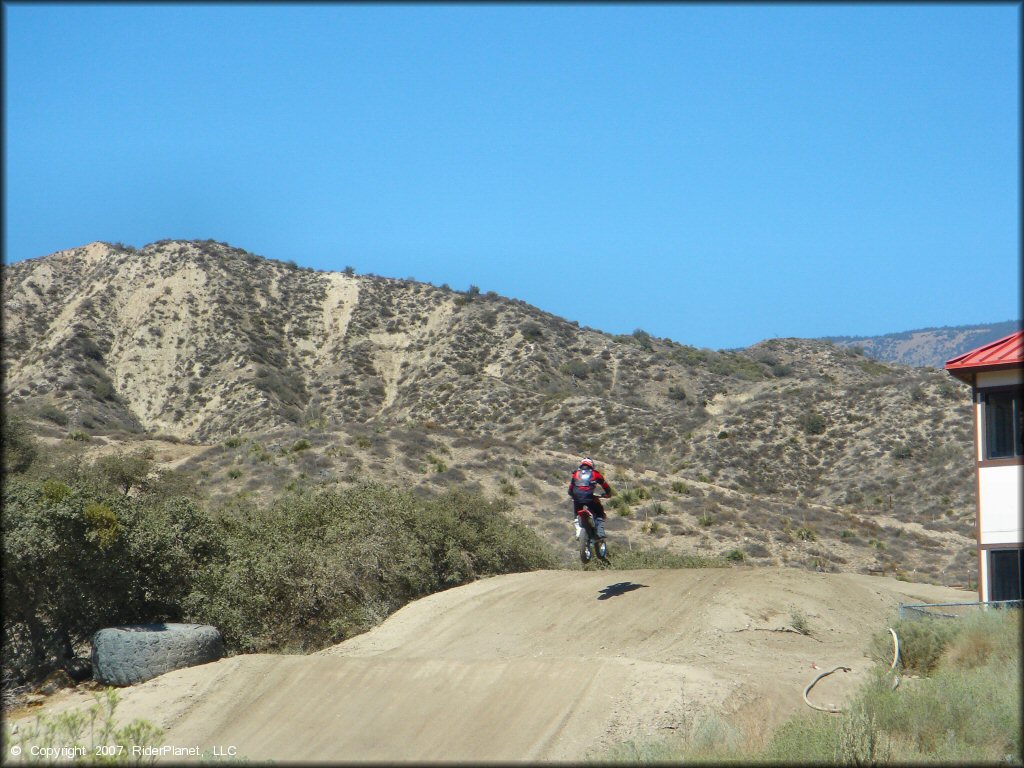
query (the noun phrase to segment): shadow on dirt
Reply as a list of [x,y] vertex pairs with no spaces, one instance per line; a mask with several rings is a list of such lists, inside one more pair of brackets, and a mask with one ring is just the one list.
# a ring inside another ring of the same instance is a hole
[[610,585],[601,590],[597,600],[606,600],[642,588],[647,588],[649,585],[638,584],[630,582],[622,582]]

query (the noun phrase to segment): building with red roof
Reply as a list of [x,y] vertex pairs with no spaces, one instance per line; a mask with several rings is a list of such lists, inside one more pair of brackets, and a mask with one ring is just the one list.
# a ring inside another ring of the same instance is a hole
[[944,367],[950,374],[971,385],[974,416],[976,479],[979,600],[984,602],[1021,599],[1024,594],[1024,524],[1022,520],[1022,491],[1024,474],[1024,331],[1019,331],[947,361]]

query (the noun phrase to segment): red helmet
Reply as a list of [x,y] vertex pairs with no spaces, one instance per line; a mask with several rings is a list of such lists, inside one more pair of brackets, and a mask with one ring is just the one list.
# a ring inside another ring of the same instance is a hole
[[589,467],[590,469],[594,469],[594,463],[589,457],[585,457],[580,460],[579,467]]

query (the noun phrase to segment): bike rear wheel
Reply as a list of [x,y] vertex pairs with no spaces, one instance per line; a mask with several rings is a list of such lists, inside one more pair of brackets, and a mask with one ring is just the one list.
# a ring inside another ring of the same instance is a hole
[[585,528],[581,535],[580,554],[581,562],[585,565],[591,561],[593,554],[591,547],[590,538]]

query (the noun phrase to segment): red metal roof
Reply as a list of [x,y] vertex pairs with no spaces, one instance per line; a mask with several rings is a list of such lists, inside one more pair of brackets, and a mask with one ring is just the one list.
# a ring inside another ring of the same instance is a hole
[[951,359],[945,363],[945,369],[953,375],[963,379],[969,372],[983,370],[994,370],[1024,366],[1024,329]]

